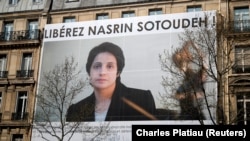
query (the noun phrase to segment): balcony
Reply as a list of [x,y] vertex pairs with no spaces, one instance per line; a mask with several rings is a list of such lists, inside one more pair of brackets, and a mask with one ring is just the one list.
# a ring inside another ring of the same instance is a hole
[[40,35],[40,31],[37,29],[35,30],[26,30],[16,31],[4,32],[0,32],[0,41],[13,41],[28,40],[35,40],[39,39]]
[[[35,82],[34,77],[34,70],[17,70],[16,73],[16,77],[8,77],[7,82],[7,84],[14,85],[21,85],[25,84],[25,85],[29,84],[34,85]],[[1,85],[1,80],[0,83]]]
[[27,78],[35,76],[34,75],[34,70],[17,70],[16,75],[17,78]]
[[250,20],[240,20],[236,21],[231,21],[229,24],[229,31],[232,33],[245,33],[250,32]]
[[233,70],[233,74],[242,74],[246,73],[250,74],[250,65],[235,65],[232,70]]
[[26,45],[36,45],[40,43],[40,30],[36,29],[37,30],[26,30],[14,31],[4,32],[0,32],[0,46],[9,46]]
[[8,74],[8,71],[0,71],[0,79],[4,79],[7,78]]
[[27,112],[23,113],[25,112],[20,112],[16,113],[12,113],[11,121],[12,120],[27,120],[28,118],[28,113]]

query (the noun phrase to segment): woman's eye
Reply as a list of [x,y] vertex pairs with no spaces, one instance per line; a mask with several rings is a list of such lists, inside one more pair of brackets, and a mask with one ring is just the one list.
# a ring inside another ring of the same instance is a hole
[[108,67],[106,68],[111,69],[115,67],[111,64],[106,66]]
[[101,65],[99,64],[97,64],[92,67],[95,69],[97,69],[101,67]]

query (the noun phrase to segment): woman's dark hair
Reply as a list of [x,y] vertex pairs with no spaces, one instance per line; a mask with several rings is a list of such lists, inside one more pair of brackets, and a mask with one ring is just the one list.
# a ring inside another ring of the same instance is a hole
[[125,60],[124,57],[123,52],[120,47],[112,43],[108,42],[105,42],[101,44],[97,46],[96,46],[92,49],[91,50],[89,53],[88,60],[87,58],[86,70],[89,75],[90,73],[90,68],[96,56],[100,53],[104,52],[108,52],[114,55],[117,61],[118,71],[118,73],[121,73],[123,69],[125,64]]

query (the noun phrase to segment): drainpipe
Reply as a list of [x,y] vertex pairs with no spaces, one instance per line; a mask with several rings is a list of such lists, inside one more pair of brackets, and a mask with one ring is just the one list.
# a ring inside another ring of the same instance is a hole
[[51,22],[51,17],[50,12],[52,9],[53,4],[53,0],[47,0],[47,3],[45,5],[43,13],[45,13],[42,15],[46,15],[47,19],[47,22],[45,23],[50,24]]
[[53,4],[53,0],[49,0],[50,2],[49,8],[47,12],[47,24],[50,24],[51,22],[51,17],[50,12],[52,9]]

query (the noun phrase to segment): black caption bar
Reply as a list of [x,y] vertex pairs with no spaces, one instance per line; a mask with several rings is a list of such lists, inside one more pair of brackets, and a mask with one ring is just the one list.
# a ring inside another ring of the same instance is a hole
[[250,139],[250,126],[228,125],[132,125],[132,141],[137,141],[145,139],[157,139],[157,141],[161,140],[165,140],[169,138],[183,139],[187,140],[188,139],[198,140],[200,141],[209,140],[213,141],[219,139],[231,139],[229,140],[235,139],[235,141],[245,141]]

